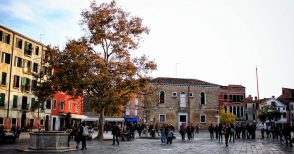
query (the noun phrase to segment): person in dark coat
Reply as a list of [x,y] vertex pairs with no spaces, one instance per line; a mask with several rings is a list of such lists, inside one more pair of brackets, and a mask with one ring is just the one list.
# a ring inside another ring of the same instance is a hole
[[118,146],[119,146],[119,139],[118,138],[120,131],[119,126],[118,128],[117,123],[114,123],[112,127],[113,142],[112,146],[113,145],[115,145],[115,141],[116,141]]
[[209,129],[210,137],[212,141],[214,138],[214,133],[213,135],[214,129],[214,128],[212,124],[211,124],[208,129]]
[[292,146],[293,148],[291,137],[291,129],[288,123],[286,123],[282,131],[282,132],[284,136],[284,138],[287,148],[289,144],[291,148]]
[[226,127],[222,128],[224,129],[224,133],[226,146],[228,146],[228,142],[230,134],[231,134],[230,127],[228,124],[224,126]]
[[186,129],[184,124],[183,123],[180,127],[180,133],[179,131],[180,135],[181,133],[182,141],[186,141],[185,140]]

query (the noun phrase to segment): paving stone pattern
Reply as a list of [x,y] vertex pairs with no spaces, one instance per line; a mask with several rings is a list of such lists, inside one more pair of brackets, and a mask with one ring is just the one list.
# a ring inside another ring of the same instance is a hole
[[[177,139],[174,140],[172,145],[161,144],[160,139],[137,138],[133,141],[128,141],[120,142],[119,146],[115,145],[114,147],[112,144],[111,137],[110,133],[105,135],[106,140],[100,141],[93,140],[87,142],[87,150],[83,151],[82,150],[69,152],[64,152],[64,154],[126,154],[175,154],[179,153],[188,154],[275,154],[294,153],[294,148],[286,147],[285,144],[281,144],[279,141],[267,140],[262,140],[258,135],[256,140],[241,139],[237,139],[234,143],[230,142],[228,147],[226,147],[224,141],[220,143],[216,140],[210,140],[208,132],[200,132],[200,134],[196,134],[194,140],[190,141],[182,141],[179,134],[175,132]],[[15,154],[20,153],[25,154],[24,152],[20,152],[14,149],[28,146],[28,140],[24,137],[20,142],[13,144],[0,144],[0,154]],[[75,146],[75,142],[71,140],[70,144],[73,148]]]

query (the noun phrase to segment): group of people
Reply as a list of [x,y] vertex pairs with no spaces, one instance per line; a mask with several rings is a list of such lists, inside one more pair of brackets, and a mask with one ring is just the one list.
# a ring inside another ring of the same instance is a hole
[[269,139],[272,137],[273,140],[280,140],[281,142],[286,144],[286,146],[288,146],[293,147],[294,137],[292,139],[291,136],[291,132],[294,131],[294,129],[290,127],[291,126],[287,123],[283,126],[280,124],[274,124],[266,126],[261,128],[261,133],[262,139],[264,139],[266,133],[266,138]]
[[181,134],[181,135],[182,140],[184,141],[187,133],[188,140],[190,141],[194,138],[194,134],[198,134],[199,132],[199,130],[200,126],[199,128],[198,124],[194,126],[193,123],[191,125],[187,126],[184,124],[183,123],[180,127],[179,133]]
[[86,124],[84,123],[79,124],[81,125],[75,124],[74,125],[72,128],[68,138],[68,147],[69,145],[70,140],[73,136],[76,143],[76,149],[79,149],[80,142],[82,142],[82,150],[87,150],[86,143],[86,142],[89,132],[88,128],[84,125]]

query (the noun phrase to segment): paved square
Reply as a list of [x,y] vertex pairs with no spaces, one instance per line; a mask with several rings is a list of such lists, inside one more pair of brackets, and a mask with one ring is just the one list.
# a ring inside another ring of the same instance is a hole
[[[155,139],[137,138],[133,141],[128,141],[120,142],[120,146],[114,145],[116,146],[111,145],[112,143],[110,133],[105,135],[106,140],[100,141],[93,140],[87,142],[87,146],[88,150],[84,151],[80,150],[78,151],[66,152],[63,154],[81,154],[85,153],[90,154],[113,154],[111,153],[118,154],[174,154],[178,153],[191,154],[226,154],[224,153],[233,154],[275,154],[294,153],[294,148],[286,147],[285,144],[282,144],[278,141],[273,141],[272,139],[266,140],[260,139],[260,134],[257,133],[257,139],[253,140],[241,139],[235,141],[235,143],[230,142],[228,147],[226,147],[224,141],[220,143],[216,140],[210,140],[208,132],[200,132],[200,134],[196,134],[194,140],[190,141],[181,141],[179,133],[175,133],[177,138],[174,140],[172,145],[161,144],[160,139]],[[20,152],[14,149],[28,146],[28,138],[23,138],[20,143],[10,144],[0,144],[0,154],[15,154],[20,153],[24,154],[24,152]],[[75,141],[71,141],[70,143],[73,148],[75,145]]]

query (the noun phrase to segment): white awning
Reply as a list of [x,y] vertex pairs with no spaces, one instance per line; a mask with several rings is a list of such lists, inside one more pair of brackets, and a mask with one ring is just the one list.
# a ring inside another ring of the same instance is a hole
[[71,114],[71,118],[74,119],[84,119],[86,117],[83,115],[75,114]]
[[[123,118],[108,117],[105,117],[105,121],[118,122],[122,122],[126,120]],[[99,119],[99,117],[88,116],[84,116],[84,120],[83,118],[82,121],[98,121]]]

